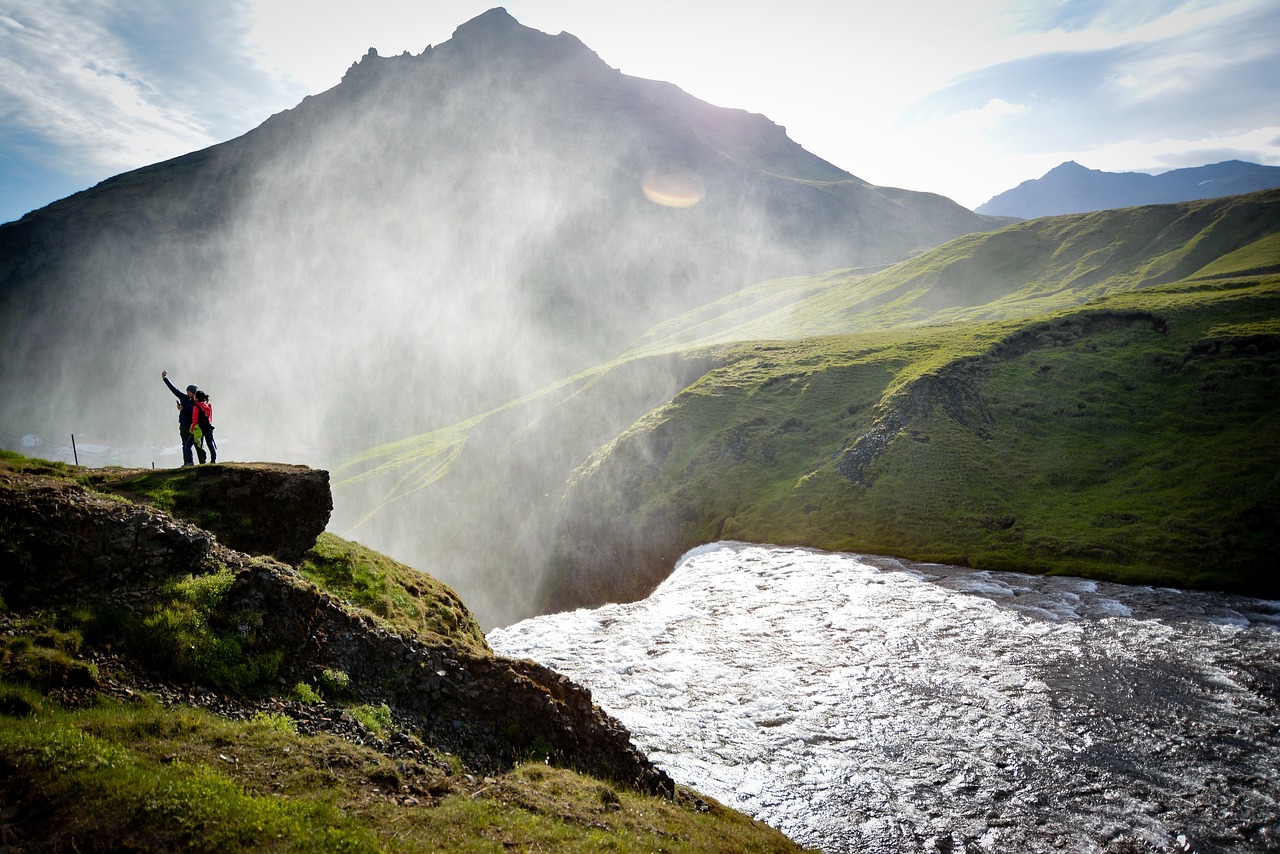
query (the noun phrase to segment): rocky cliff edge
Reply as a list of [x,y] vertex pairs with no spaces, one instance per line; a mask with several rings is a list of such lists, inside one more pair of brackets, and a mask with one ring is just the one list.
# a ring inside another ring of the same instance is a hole
[[[331,718],[285,698],[289,686],[340,682],[352,701],[384,705],[393,715],[396,733],[382,747],[414,744],[455,756],[478,773],[505,768],[531,756],[649,793],[672,794],[673,782],[632,745],[626,728],[593,705],[589,690],[536,663],[495,657],[483,642],[395,631],[387,622],[311,582],[295,567],[323,531],[332,507],[327,473],[302,467],[264,464],[222,465],[158,472],[47,466],[20,458],[0,458],[0,595],[5,629],[23,613],[86,607],[96,614],[82,654],[97,662],[89,678],[64,677],[64,692],[86,687],[116,695],[144,689],[163,699],[203,704],[225,714],[242,716],[264,706],[295,715],[301,730],[320,728],[367,743],[380,741],[344,714]],[[164,596],[202,579],[224,579],[205,621],[226,636],[221,655],[234,657],[230,671],[252,676],[205,686],[176,657],[158,654],[164,643],[149,643],[164,615]]]

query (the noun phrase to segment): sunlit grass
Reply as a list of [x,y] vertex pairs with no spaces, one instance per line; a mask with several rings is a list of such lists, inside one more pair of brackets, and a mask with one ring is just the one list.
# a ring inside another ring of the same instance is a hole
[[320,535],[315,546],[303,558],[298,567],[302,574],[334,595],[378,616],[391,628],[399,633],[438,643],[446,642],[468,650],[474,654],[491,654],[481,629],[457,594],[436,579],[353,542],[326,533]]
[[[744,346],[728,361],[604,448],[577,475],[581,512],[660,538],[676,516],[684,546],[728,538],[900,555],[983,567],[1080,574],[1134,582],[1276,590],[1264,570],[1267,535],[1257,514],[1275,513],[1280,444],[1262,439],[1276,434],[1280,385],[1275,318],[1280,316],[1280,279],[1203,287],[1176,286],[1128,294],[1025,324],[1006,321]],[[853,441],[888,415],[900,421],[858,485],[836,471]],[[662,464],[639,485],[637,504],[607,486],[655,455]],[[1031,349],[1011,357],[1000,353],[1019,330],[1030,330]]]
[[141,698],[135,702],[104,701],[91,709],[65,711],[31,691],[24,695],[29,708],[14,715],[12,700],[24,690],[0,682],[0,793],[6,804],[20,809],[27,827],[40,827],[41,838],[29,841],[45,850],[372,851],[607,850],[625,852],[779,852],[800,850],[775,830],[683,790],[672,800],[637,794],[605,782],[535,762],[498,775],[478,777],[462,773],[444,757],[437,763],[399,760],[331,737],[298,735],[281,716],[261,716],[239,723],[194,708],[167,708]]

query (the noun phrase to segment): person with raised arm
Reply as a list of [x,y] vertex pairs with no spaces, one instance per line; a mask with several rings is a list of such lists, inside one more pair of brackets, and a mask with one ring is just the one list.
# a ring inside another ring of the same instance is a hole
[[188,385],[184,394],[168,379],[167,370],[162,372],[162,379],[178,400],[178,416],[179,428],[182,441],[183,465],[188,466],[193,465],[193,448],[196,449],[200,463],[205,463],[205,453],[202,446],[197,446],[192,430],[196,402],[195,394],[198,389],[195,385]]

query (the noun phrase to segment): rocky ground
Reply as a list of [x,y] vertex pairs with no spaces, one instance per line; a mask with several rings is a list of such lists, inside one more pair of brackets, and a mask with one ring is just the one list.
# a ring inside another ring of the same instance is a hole
[[[506,659],[390,632],[371,614],[353,608],[305,579],[294,567],[269,555],[296,555],[302,531],[322,531],[330,508],[326,477],[298,467],[258,467],[247,473],[238,465],[186,469],[170,476],[200,479],[200,507],[229,507],[258,501],[256,512],[229,519],[270,519],[251,534],[242,530],[237,542],[254,544],[256,556],[226,547],[214,533],[145,504],[124,500],[108,490],[134,475],[116,473],[77,480],[5,467],[0,470],[0,513],[6,524],[0,544],[0,592],[11,614],[0,629],[11,634],[23,615],[91,600],[131,611],[145,609],[164,581],[230,569],[235,579],[221,607],[239,621],[247,649],[279,656],[275,696],[262,699],[178,681],[163,663],[138,655],[126,639],[106,635],[81,653],[98,670],[97,684],[59,689],[64,703],[88,702],[94,692],[123,697],[142,692],[164,703],[197,705],[228,717],[247,718],[262,712],[288,715],[301,733],[326,732],[400,757],[429,762],[434,751],[452,754],[478,775],[507,768],[536,750],[554,763],[653,793],[672,793],[672,781],[633,746],[627,730],[592,703],[590,691],[533,662]],[[313,684],[326,669],[348,674],[351,702],[388,706],[400,734],[380,738],[339,708],[283,699],[297,683]]]

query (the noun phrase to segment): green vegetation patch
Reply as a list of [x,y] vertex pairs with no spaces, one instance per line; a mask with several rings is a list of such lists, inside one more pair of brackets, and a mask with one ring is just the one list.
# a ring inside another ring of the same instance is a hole
[[48,691],[56,688],[85,689],[97,687],[97,666],[80,658],[81,645],[113,646],[129,650],[141,663],[173,680],[203,686],[239,695],[258,695],[272,690],[283,656],[280,650],[265,647],[257,641],[257,629],[262,623],[262,613],[228,607],[228,594],[236,578],[229,569],[210,563],[208,572],[160,582],[157,587],[122,591],[118,597],[95,595],[76,602],[63,602],[58,609],[9,614],[11,636],[0,641],[0,675]]
[[1114,580],[1280,594],[1280,579],[1268,571],[1280,517],[1280,278],[1152,287],[1027,321],[1003,321],[749,345],[599,452],[577,475],[570,497],[575,511],[594,524],[577,529],[580,537],[633,541],[675,539],[682,549],[723,538],[887,554],[991,568],[1067,573]]
[[225,608],[227,596],[236,578],[229,569],[221,568],[209,574],[190,576],[163,584],[154,603],[137,621],[130,620],[127,628],[134,648],[140,656],[179,679],[238,693],[261,691],[275,679],[282,659],[280,650],[258,648],[254,641],[255,630],[263,621],[262,613]]
[[251,516],[236,513],[234,502],[211,500],[206,493],[207,484],[221,474],[216,466],[193,466],[171,469],[156,469],[132,475],[111,484],[112,489],[131,499],[140,500],[203,528],[215,530],[231,528],[251,529],[255,523]]
[[[328,802],[312,797],[283,798],[249,792],[244,785],[211,765],[191,760],[189,750],[158,758],[144,751],[170,723],[119,709],[107,735],[90,732],[93,721],[66,714],[0,719],[0,764],[7,770],[0,788],[7,804],[19,806],[18,834],[32,833],[30,841],[50,850],[119,850],[160,851],[187,848],[210,851],[278,850],[283,851],[380,851],[375,834]],[[186,735],[193,740],[200,737],[198,721]],[[119,737],[131,725],[135,734],[130,738]],[[143,741],[142,750],[128,745],[129,741]]]
[[84,636],[77,630],[64,631],[51,627],[38,629],[33,635],[17,634],[0,638],[0,676],[31,686],[43,692],[60,688],[93,688],[97,686],[99,675],[96,665],[81,660],[79,654]]
[[[443,756],[437,764],[393,757],[331,737],[299,735],[276,714],[235,722],[191,707],[165,707],[143,698],[128,702],[105,700],[89,709],[69,710],[0,682],[0,797],[18,818],[6,825],[6,842],[45,850],[368,851],[609,850],[623,852],[788,852],[801,850],[775,830],[683,789],[671,800],[637,794],[590,777],[532,762],[493,777],[468,776]],[[38,714],[10,712],[12,696],[39,706]]]
[[492,655],[480,626],[454,591],[436,579],[363,546],[325,532],[297,566],[303,575],[335,596],[376,615],[395,631],[431,642],[446,642],[479,655]]

